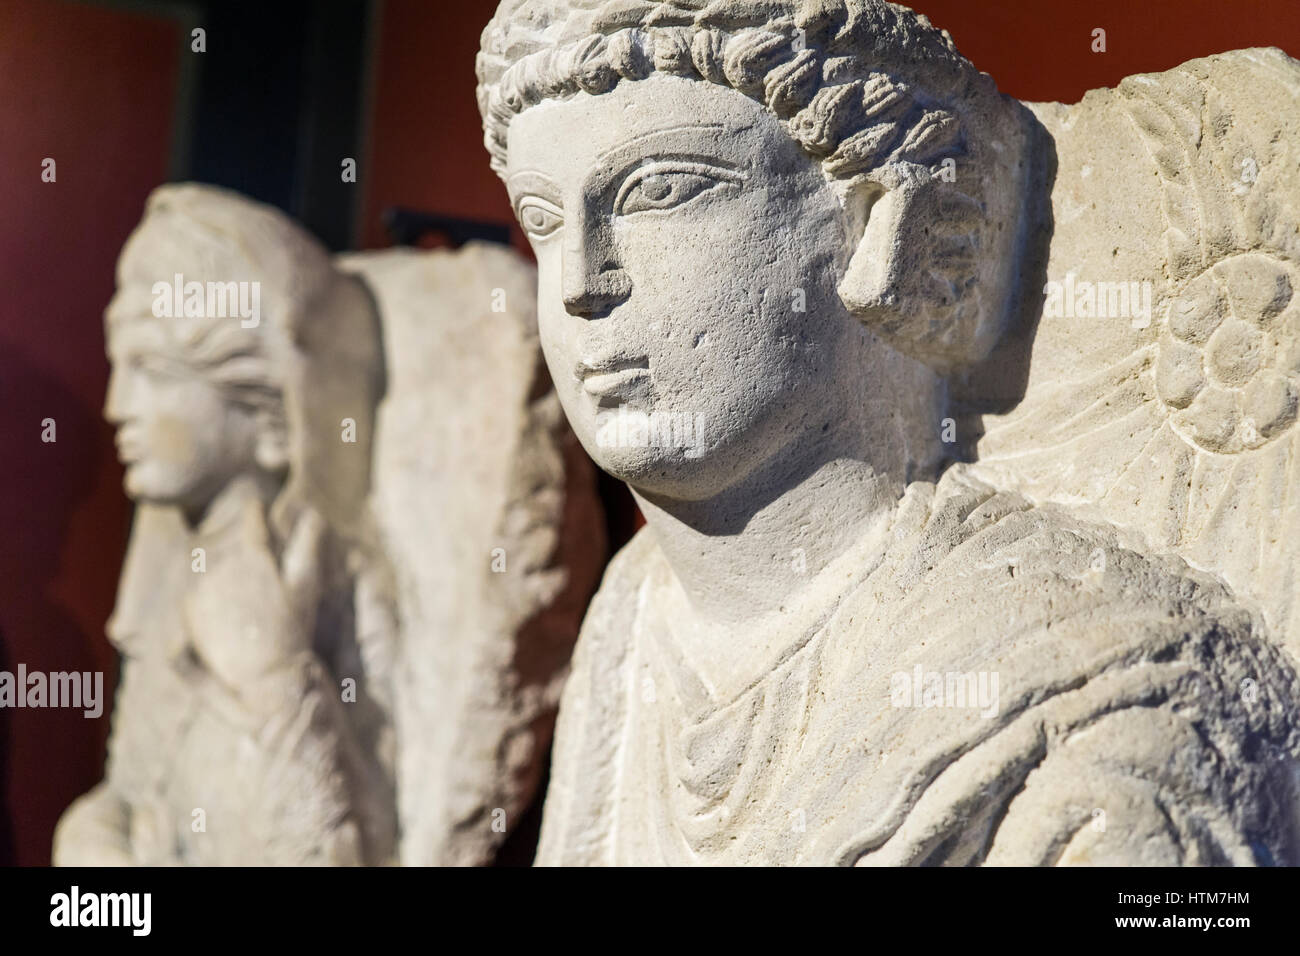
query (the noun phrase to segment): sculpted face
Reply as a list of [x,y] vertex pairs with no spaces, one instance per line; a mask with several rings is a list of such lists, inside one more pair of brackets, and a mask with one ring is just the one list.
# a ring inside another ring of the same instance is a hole
[[839,201],[817,166],[764,107],[730,88],[658,73],[601,95],[546,101],[523,112],[510,125],[506,183],[516,213],[532,244],[539,264],[539,320],[542,349],[569,421],[590,455],[605,470],[640,489],[693,501],[717,493],[742,479],[802,434],[824,430],[845,376],[860,375],[866,331],[848,315],[836,292],[852,243]]
[[153,317],[150,312],[151,297],[148,287],[121,287],[109,307],[109,354],[112,366],[104,416],[117,427],[116,441],[119,457],[126,469],[125,490],[132,499],[179,507],[190,515],[201,515],[215,496],[235,476],[255,468],[258,430],[254,412],[230,401],[200,373],[177,357],[166,323],[183,320]]

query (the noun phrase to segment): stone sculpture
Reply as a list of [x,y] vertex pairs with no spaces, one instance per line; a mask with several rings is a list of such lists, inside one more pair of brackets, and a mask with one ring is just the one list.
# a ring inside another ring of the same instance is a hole
[[[392,552],[387,519],[405,506],[415,534],[438,535],[416,488],[393,481],[402,450],[422,461],[423,432],[392,414],[412,397],[385,347],[410,316],[389,322],[368,282],[337,267],[320,245],[282,213],[224,190],[188,184],[158,188],[119,260],[117,291],[105,314],[113,372],[104,412],[114,424],[136,516],[110,634],[123,657],[106,780],[67,810],[55,835],[57,864],[383,864],[399,862],[487,862],[537,785],[528,757],[549,741],[548,710],[536,700],[565,664],[561,620],[534,669],[518,679],[515,619],[465,618],[437,637],[483,669],[494,664],[495,695],[472,701],[486,717],[469,753],[438,751],[423,770],[419,800],[402,801],[412,753],[423,747],[425,732],[404,715],[452,676],[411,662],[434,643],[408,615],[397,593],[408,555]],[[518,573],[516,605],[545,618],[552,599],[586,583],[557,564],[560,506],[591,507],[580,476],[556,467],[527,489],[549,496],[537,507],[522,492],[509,500],[536,524],[532,565],[555,579],[543,596]],[[502,252],[479,277],[510,287],[519,306],[501,319],[518,353],[531,320],[529,268]],[[490,813],[425,822],[430,806],[499,796]],[[518,425],[528,402],[500,389],[488,407]],[[445,695],[422,706],[453,726],[467,719]],[[441,303],[429,298],[423,315],[434,327],[413,362],[430,355]],[[477,488],[466,484],[442,508],[474,506]],[[561,435],[554,430],[527,438],[551,455]],[[487,573],[487,550],[469,560]],[[500,712],[534,721],[521,729]]]
[[[630,485],[648,524],[614,560],[586,618],[561,706],[539,864],[1259,864],[1300,862],[1296,669],[1286,653],[1294,550],[1277,531],[1295,513],[1287,452],[1295,409],[1296,126],[1300,65],[1272,49],[1225,54],[1091,95],[1077,106],[1023,104],[1002,95],[923,16],[873,0],[505,0],[484,32],[477,73],[487,149],[537,255],[540,341],[567,416],[597,465]],[[1249,482],[1245,498],[1222,495],[1228,480]]]
[[409,865],[488,863],[537,793],[567,664],[580,623],[605,561],[604,525],[592,467],[567,425],[541,359],[537,335],[535,271],[516,252],[473,242],[457,252],[399,249],[342,256],[339,266],[364,278],[376,294],[383,320],[388,393],[378,415],[373,508],[382,549],[395,573],[390,585],[403,639],[395,678],[402,863]]

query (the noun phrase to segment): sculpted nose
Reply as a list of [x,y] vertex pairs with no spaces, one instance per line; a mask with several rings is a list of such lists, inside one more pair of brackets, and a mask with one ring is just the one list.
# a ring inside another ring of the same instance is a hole
[[567,310],[571,315],[595,318],[607,313],[627,299],[631,290],[631,284],[625,272],[620,269],[608,269],[597,273],[585,270],[571,281],[566,269],[563,298]]
[[602,316],[627,299],[631,292],[631,280],[616,260],[613,241],[606,226],[588,220],[577,223],[578,228],[566,230],[563,259],[562,294],[566,309],[572,315],[593,318]]

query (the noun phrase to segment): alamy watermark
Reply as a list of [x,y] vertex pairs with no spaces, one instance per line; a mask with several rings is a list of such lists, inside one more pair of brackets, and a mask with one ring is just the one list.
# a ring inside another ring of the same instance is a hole
[[999,677],[997,672],[939,672],[925,671],[918,663],[911,672],[903,671],[895,672],[891,679],[891,706],[898,708],[980,708],[980,717],[987,719],[997,715],[999,707]]
[[687,458],[697,458],[704,452],[704,415],[657,411],[649,413],[629,409],[621,404],[615,409],[599,412],[596,417],[596,443],[600,448],[669,448],[684,449]]
[[103,714],[103,672],[54,672],[28,671],[25,664],[20,663],[16,674],[8,671],[0,671],[0,708],[67,708],[82,709],[85,718],[97,718]]
[[172,282],[160,281],[153,284],[151,291],[154,297],[152,308],[153,316],[160,318],[239,318],[242,328],[256,328],[260,322],[260,281],[201,282],[184,280],[183,274],[175,273]]
[[50,899],[51,909],[49,920],[51,927],[114,927],[129,928],[134,936],[148,936],[151,931],[152,894],[148,892],[82,892],[79,886],[74,884],[68,891],[53,894]]
[[1151,325],[1153,288],[1151,281],[1123,282],[1077,280],[1074,273],[1068,273],[1063,282],[1053,280],[1047,282],[1043,289],[1045,297],[1044,314],[1049,317],[1082,318],[1128,318],[1134,328],[1143,329]]

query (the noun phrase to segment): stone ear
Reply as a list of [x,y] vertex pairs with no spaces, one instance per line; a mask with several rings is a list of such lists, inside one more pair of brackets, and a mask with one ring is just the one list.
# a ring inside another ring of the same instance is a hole
[[981,204],[951,185],[927,179],[905,179],[888,189],[879,190],[859,216],[865,215],[859,239],[837,292],[848,309],[875,333],[902,352],[944,374],[965,365],[987,351],[994,331],[984,320],[980,287],[981,249],[984,213]]
[[905,182],[892,189],[868,189],[851,196],[850,220],[854,223],[859,236],[838,291],[845,306],[873,330],[886,336],[902,322],[897,310],[900,305],[899,289],[910,263],[914,263],[916,247],[905,241],[904,230],[907,211],[915,202],[916,185]]
[[939,189],[931,182],[905,179],[889,188],[867,193],[858,201],[866,206],[859,209],[861,235],[838,290],[846,307],[875,333],[901,351],[939,368],[945,364],[942,356],[932,354],[930,337],[947,338],[937,327],[953,304],[953,295],[932,275],[935,239],[945,229],[941,219]]

